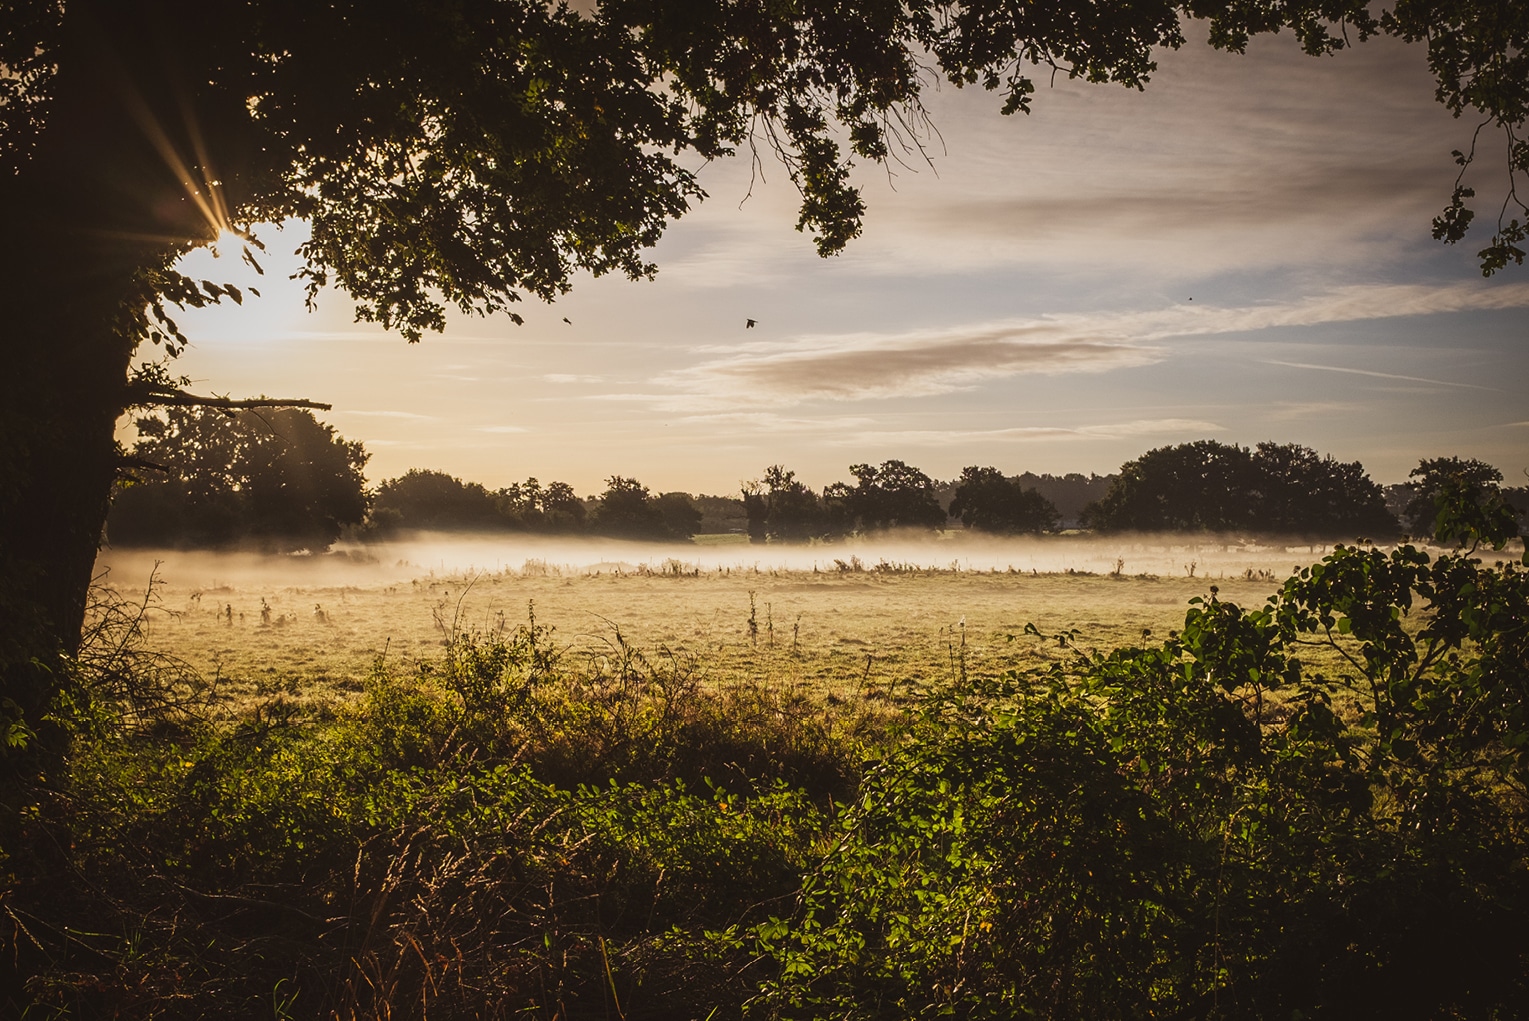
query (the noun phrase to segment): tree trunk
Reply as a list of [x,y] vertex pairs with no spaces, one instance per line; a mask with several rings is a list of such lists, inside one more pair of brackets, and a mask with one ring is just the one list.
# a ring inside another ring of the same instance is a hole
[[124,107],[123,97],[136,90],[125,80],[119,46],[73,4],[58,50],[60,71],[38,144],[22,172],[0,181],[0,332],[6,357],[0,368],[0,493],[0,732],[19,716],[47,744],[59,744],[61,736],[49,739],[44,721],[61,681],[62,656],[76,652],[96,553],[108,510],[118,454],[113,431],[126,399],[126,379],[135,344],[127,323],[141,301],[140,273],[165,266],[193,235],[185,223],[185,191],[142,126]]

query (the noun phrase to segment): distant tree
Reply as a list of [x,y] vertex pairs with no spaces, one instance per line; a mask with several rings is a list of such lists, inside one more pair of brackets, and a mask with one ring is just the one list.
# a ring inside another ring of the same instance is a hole
[[586,512],[583,502],[577,498],[571,486],[561,482],[552,482],[543,487],[537,478],[531,477],[523,483],[515,483],[498,491],[496,495],[501,514],[508,520],[512,520],[531,530],[559,532],[577,531],[582,528]]
[[494,494],[478,483],[467,482],[443,472],[432,470],[412,469],[402,476],[381,482],[373,496],[372,520],[382,530],[390,527],[455,530],[503,528],[508,523]]
[[304,409],[228,412],[199,408],[170,408],[161,414],[137,419],[138,438],[132,453],[139,463],[163,466],[163,473],[143,469],[118,495],[108,522],[108,539],[126,545],[213,546],[250,542],[274,548],[326,547],[337,538],[344,526],[361,522],[366,509],[363,469],[368,456],[360,443],[347,441]]
[[776,463],[766,469],[762,480],[744,483],[743,498],[748,518],[748,531],[752,542],[777,541],[800,541],[824,535],[828,528],[828,521],[822,502],[814,491],[796,478],[793,472]]
[[1249,450],[1208,439],[1154,449],[1124,464],[1106,496],[1085,512],[1085,524],[1103,530],[1179,531],[1230,530],[1252,527],[1254,518],[1251,500],[1255,475]]
[[1152,450],[1124,466],[1106,496],[1086,511],[1085,522],[1100,530],[1195,531],[1238,530],[1334,537],[1387,536],[1399,531],[1394,515],[1386,507],[1386,492],[1369,478],[1359,462],[1341,462],[1297,444],[1260,443],[1255,451],[1207,440]]
[[692,503],[704,514],[700,529],[702,533],[724,534],[731,533],[746,533],[748,524],[747,511],[743,500],[739,497],[698,494],[692,497]]
[[1039,474],[1027,471],[1016,477],[1017,482],[1026,489],[1032,489],[1051,502],[1059,513],[1062,527],[1074,527],[1080,523],[1085,508],[1103,497],[1109,490],[1116,476],[1112,475],[1102,476],[1095,474],[1068,473],[1060,476],[1045,473]]
[[553,482],[548,484],[541,496],[541,503],[544,525],[551,531],[576,531],[584,527],[587,512],[584,501],[579,499],[570,485],[563,482]]
[[661,509],[646,487],[637,480],[617,475],[607,479],[608,489],[599,497],[592,523],[594,530],[601,534],[630,539],[662,539],[671,537]]
[[921,471],[899,460],[889,460],[876,467],[865,464],[851,465],[849,470],[858,482],[854,487],[836,482],[825,489],[824,500],[830,521],[841,531],[857,527],[865,532],[896,527],[936,529],[946,525],[947,516],[937,500],[934,481]]
[[996,468],[971,466],[963,469],[949,509],[950,516],[959,518],[967,528],[1000,534],[1035,533],[1056,530],[1061,522],[1056,507],[1036,490],[1023,488],[1017,480],[1006,477]]
[[654,501],[661,515],[666,530],[672,538],[688,540],[700,530],[703,514],[693,503],[690,494],[683,492],[670,492],[659,495]]
[[1257,495],[1253,502],[1253,523],[1259,530],[1277,533],[1379,537],[1396,535],[1400,528],[1396,517],[1387,509],[1384,490],[1367,476],[1360,462],[1340,462],[1299,444],[1259,443],[1251,459]]
[[1422,460],[1408,475],[1414,481],[1415,493],[1405,512],[1409,528],[1414,532],[1443,541],[1451,541],[1458,537],[1447,526],[1452,522],[1462,522],[1485,536],[1510,537],[1520,533],[1519,518],[1526,508],[1515,505],[1501,486],[1504,477],[1499,469],[1479,460],[1448,457]]

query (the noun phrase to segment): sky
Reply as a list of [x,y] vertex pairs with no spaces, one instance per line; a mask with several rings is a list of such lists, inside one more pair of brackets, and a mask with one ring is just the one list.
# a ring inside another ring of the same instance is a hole
[[[655,491],[727,493],[779,462],[814,487],[849,478],[848,465],[897,458],[945,479],[974,464],[1019,471],[1108,473],[1149,448],[1207,438],[1229,443],[1294,442],[1364,465],[1378,482],[1401,481],[1420,458],[1453,455],[1486,459],[1520,485],[1529,469],[1529,266],[1482,278],[1473,255],[1489,234],[1482,225],[1454,248],[1432,241],[1429,222],[1448,201],[1456,171],[1450,150],[1468,147],[1473,126],[1437,105],[1421,48],[1379,39],[1326,59],[1303,56],[1288,36],[1256,40],[1245,57],[1195,45],[1160,55],[1160,70],[1144,92],[1063,80],[1040,84],[1030,116],[1000,117],[996,94],[944,86],[925,96],[934,131],[901,165],[857,169],[868,209],[865,232],[843,255],[824,261],[795,229],[796,195],[779,165],[739,158],[699,166],[709,199],[673,225],[651,256],[661,269],[653,282],[581,276],[554,306],[530,299],[516,308],[526,319],[453,317],[446,332],[414,345],[354,318],[347,296],[327,291],[310,314],[289,274],[304,225],[262,228],[268,275],[258,279],[234,257],[187,256],[192,275],[258,286],[264,297],[178,317],[194,343],[174,366],[205,393],[312,398],[335,405],[319,416],[368,448],[372,483],[418,466],[498,487],[533,476],[597,494],[611,474],[636,477]],[[1477,222],[1489,221],[1506,185],[1485,133]]]

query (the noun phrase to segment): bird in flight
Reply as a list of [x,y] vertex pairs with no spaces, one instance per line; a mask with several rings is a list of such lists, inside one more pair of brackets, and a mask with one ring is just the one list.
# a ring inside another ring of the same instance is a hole
[[746,329],[754,328],[757,324],[756,320],[750,318],[746,320]]
[[566,317],[562,317],[562,321],[566,324],[572,325],[570,319]]

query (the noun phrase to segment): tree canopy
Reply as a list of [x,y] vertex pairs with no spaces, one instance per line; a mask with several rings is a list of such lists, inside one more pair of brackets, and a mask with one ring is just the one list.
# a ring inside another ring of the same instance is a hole
[[307,411],[294,409],[225,412],[198,408],[170,408],[161,416],[146,416],[137,421],[139,438],[132,451],[140,464],[156,466],[142,469],[116,498],[108,525],[111,541],[127,545],[212,546],[246,543],[279,548],[325,547],[335,540],[344,526],[360,523],[367,509],[363,468],[368,456],[360,443],[347,441]]
[[1296,444],[1260,443],[1255,450],[1208,440],[1153,449],[1124,465],[1106,495],[1085,513],[1086,523],[1101,530],[1176,531],[1254,531],[1336,537],[1393,535],[1400,529],[1395,519],[1386,509],[1383,490],[1366,475],[1359,462],[1341,462]]
[[866,464],[853,464],[848,469],[857,481],[854,487],[842,482],[825,487],[823,497],[831,520],[837,523],[842,532],[857,527],[865,532],[893,528],[936,529],[946,525],[947,515],[938,503],[933,480],[923,472],[899,460],[892,459],[877,466]]
[[949,509],[950,516],[959,518],[966,527],[994,533],[1032,533],[1056,530],[1060,524],[1060,516],[1054,504],[1034,489],[1024,488],[1018,480],[1007,478],[997,468],[971,466],[964,468]]

